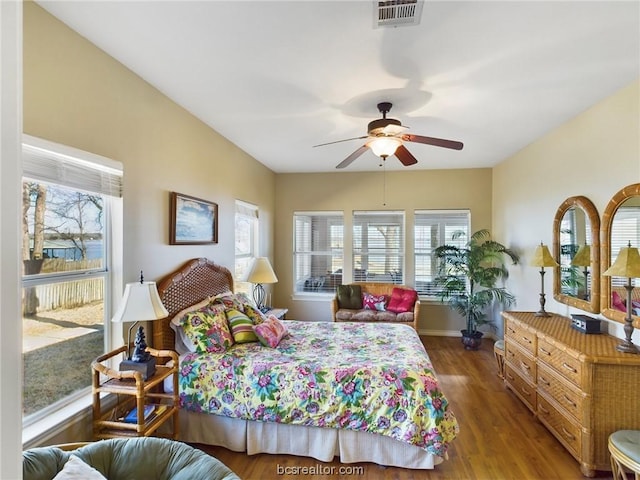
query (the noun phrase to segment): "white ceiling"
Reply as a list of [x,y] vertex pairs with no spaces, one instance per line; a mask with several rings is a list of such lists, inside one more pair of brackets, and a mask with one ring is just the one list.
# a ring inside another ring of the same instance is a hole
[[[385,100],[395,104],[389,116],[398,119],[415,134],[462,141],[465,149],[458,151],[413,143],[406,144],[419,163],[406,168],[395,158],[387,159],[387,170],[483,167],[493,166],[591,106],[640,77],[640,2],[636,1],[530,1],[426,1],[418,26],[374,28],[374,1],[37,1],[41,6],[275,172],[328,172],[365,142],[361,139],[313,149],[315,144],[366,135],[367,122],[380,117],[375,104]],[[377,170],[380,161],[369,150],[344,171]]]

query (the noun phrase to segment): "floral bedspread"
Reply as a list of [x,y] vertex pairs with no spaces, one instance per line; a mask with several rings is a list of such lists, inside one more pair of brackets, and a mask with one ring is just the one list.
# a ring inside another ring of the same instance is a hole
[[189,354],[182,361],[180,375],[180,406],[191,411],[208,413],[243,419],[355,430],[384,435],[419,447],[442,458],[458,432],[458,424],[439,386],[429,358],[416,332],[409,325],[381,324],[283,321],[290,333],[273,350],[258,343],[236,344],[222,354]]

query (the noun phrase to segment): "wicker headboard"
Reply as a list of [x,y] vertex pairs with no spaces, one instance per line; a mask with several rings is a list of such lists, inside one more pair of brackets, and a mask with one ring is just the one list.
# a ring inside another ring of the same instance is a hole
[[153,347],[160,350],[175,350],[175,335],[169,324],[174,315],[185,308],[211,296],[228,291],[233,291],[233,278],[231,272],[225,267],[219,265],[205,258],[197,258],[189,261],[177,270],[169,274],[158,282],[158,293],[169,314],[166,318],[152,323],[153,331]]

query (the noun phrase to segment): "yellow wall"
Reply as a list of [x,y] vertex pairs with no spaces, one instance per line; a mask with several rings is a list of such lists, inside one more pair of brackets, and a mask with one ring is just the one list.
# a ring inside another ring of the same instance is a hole
[[[400,210],[405,212],[406,231],[411,231],[413,227],[413,211],[421,209],[471,209],[472,230],[491,227],[491,169],[429,170],[413,170],[409,167],[403,171],[386,172],[386,182],[383,172],[356,173],[348,172],[317,174],[281,174],[276,177],[275,269],[279,276],[274,303],[289,307],[290,313],[288,317],[315,320],[327,320],[331,318],[328,298],[312,300],[292,297],[293,287],[293,220],[294,211],[340,211],[344,213],[346,243],[350,237],[351,219],[353,210]],[[438,302],[423,302],[418,327],[422,332],[444,334],[464,328],[464,322]],[[408,239],[405,245],[406,258],[411,260],[413,253],[411,236],[407,235]],[[406,270],[404,282],[412,284],[413,272]],[[350,258],[345,257],[345,271],[350,269]]]
[[[635,81],[525,148],[493,169],[493,230],[497,237],[522,253],[522,265],[511,268],[509,286],[518,298],[518,310],[538,311],[541,283],[539,269],[527,265],[537,244],[541,242],[551,246],[553,220],[558,208],[566,198],[578,195],[586,196],[593,202],[601,216],[610,198],[623,187],[640,181],[640,81]],[[553,300],[552,273],[545,276],[546,310],[565,315],[581,313]],[[616,324],[608,323],[611,333],[624,337]]]
[[[234,262],[234,226],[235,198],[259,205],[263,222],[261,255],[271,256],[275,174],[211,129],[119,63],[32,2],[25,2],[24,7],[24,129],[25,133],[115,159],[124,164],[124,281],[134,281],[143,269],[147,280],[154,280],[166,274],[190,258],[206,256],[232,269]],[[219,207],[219,244],[198,246],[169,246],[169,191],[174,191],[215,202]]]

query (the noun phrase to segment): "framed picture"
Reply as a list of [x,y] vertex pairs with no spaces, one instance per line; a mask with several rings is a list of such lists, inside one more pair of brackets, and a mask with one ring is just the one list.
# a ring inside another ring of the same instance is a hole
[[217,243],[218,239],[218,208],[217,204],[205,200],[174,192],[170,192],[170,245],[187,245]]

